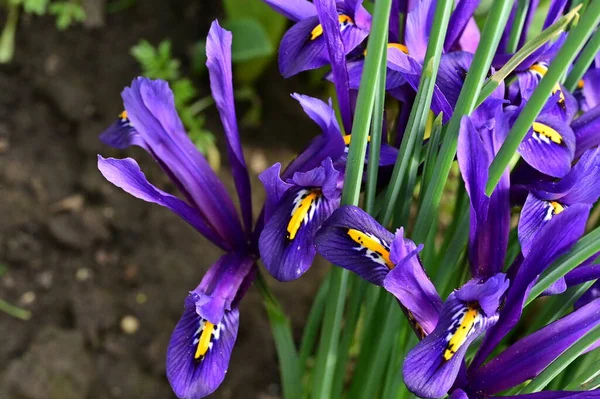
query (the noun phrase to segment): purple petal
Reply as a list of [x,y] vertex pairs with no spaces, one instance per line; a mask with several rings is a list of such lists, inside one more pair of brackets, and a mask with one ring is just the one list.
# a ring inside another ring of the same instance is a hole
[[[232,350],[236,340],[239,324],[239,312],[237,308],[228,311],[220,322],[213,326],[197,314],[195,310],[195,304],[192,296],[188,296],[185,302],[185,310],[172,335],[167,353],[167,377],[175,394],[180,398],[197,399],[207,396],[214,392],[224,380],[228,368]],[[202,356],[195,357],[198,353],[202,334],[208,327],[207,334],[212,332],[208,351]]]
[[409,54],[422,64],[426,52],[435,9],[433,0],[418,0],[418,2],[412,11],[408,13],[406,18],[405,37],[406,44],[409,50]]
[[599,298],[600,298],[600,282],[596,282],[578,299],[574,306],[574,309],[578,309],[582,307]]
[[464,51],[475,53],[480,41],[481,34],[478,26],[474,18],[471,18],[468,22],[462,34],[459,39],[459,48]]
[[600,323],[600,300],[595,300],[587,305],[563,318],[552,323],[513,344],[471,376],[471,388],[476,391],[494,394],[518,385],[535,377],[560,355],[594,327]]
[[281,170],[281,163],[276,163],[261,173],[259,177],[264,186],[266,195],[264,216],[265,220],[269,220],[271,216],[287,191],[294,186],[293,185],[285,182],[280,178]]
[[522,209],[518,226],[518,236],[522,252],[526,257],[529,253],[531,248],[535,245],[537,241],[536,237],[542,227],[546,225],[556,214],[564,211],[564,206],[558,202],[546,201],[542,200],[530,193]]
[[346,66],[346,60],[339,19],[335,0],[315,0],[319,21],[322,27],[332,69],[336,91],[338,99],[340,112],[346,133],[352,131],[352,112],[350,104],[349,89],[349,81],[348,72]]
[[567,0],[551,0],[550,4],[546,18],[544,22],[543,29],[547,28],[553,24],[558,21],[558,20],[562,15],[567,2]]
[[565,275],[565,284],[569,287],[600,278],[600,264],[584,264],[586,263],[590,263],[596,260],[600,254],[600,253],[597,253],[581,265]]
[[[319,18],[315,16],[300,21],[287,31],[282,40],[280,45],[278,62],[279,62],[280,71],[286,79],[302,71],[319,68],[326,65],[330,62],[328,54],[326,41],[319,23]],[[344,55],[348,54],[362,42],[368,34],[368,30],[362,29],[356,25],[350,16],[345,16],[340,15],[338,22],[341,30],[341,36],[343,43]]]
[[222,319],[225,312],[231,310],[244,281],[248,278],[254,265],[254,261],[250,256],[233,253],[227,253],[220,258],[208,271],[197,288],[191,292],[196,305],[196,313],[204,319],[216,324]]
[[396,233],[391,249],[390,257],[395,266],[387,275],[383,282],[384,288],[395,296],[400,302],[412,315],[427,336],[435,329],[442,307],[442,300],[425,272],[418,256],[419,250],[412,241],[403,238],[403,232],[400,228]]
[[232,245],[245,245],[246,240],[233,203],[225,188],[206,160],[196,148],[187,135],[175,108],[173,93],[165,81],[136,78],[131,87],[124,90],[122,95],[128,116],[143,140],[147,149],[186,197],[190,203],[197,207],[222,238]]
[[583,86],[582,93],[585,100],[585,104],[588,110],[589,109],[596,107],[600,104],[600,68],[588,70],[583,79]]
[[569,250],[576,241],[582,236],[590,209],[590,205],[575,204],[565,210],[554,217],[540,229],[536,237],[536,245],[532,246],[529,253],[519,268],[508,292],[504,307],[497,325],[488,332],[482,345],[471,365],[471,370],[479,367],[504,336],[516,325],[521,316],[523,305],[532,284],[545,269],[558,257]]
[[296,22],[316,15],[316,10],[314,4],[306,0],[262,0],[277,12]]
[[105,144],[117,149],[124,149],[134,145],[141,147],[148,151],[148,149],[144,141],[132,125],[127,115],[127,112],[122,112],[115,122],[105,131],[100,136],[100,140]]
[[459,372],[469,345],[498,320],[495,308],[492,312],[492,306],[498,304],[499,298],[504,292],[509,283],[501,276],[482,284],[471,281],[457,291],[451,293],[442,310],[439,321],[434,331],[426,337],[414,348],[408,353],[403,366],[403,372],[404,380],[409,390],[417,396],[427,398],[436,398],[443,397],[451,388]]
[[572,129],[558,118],[552,117],[548,115],[541,115],[530,129],[519,147],[519,153],[528,164],[543,173],[555,177],[563,177],[569,172],[574,155],[575,145],[575,138]]
[[332,107],[317,99],[310,97],[296,94],[292,96],[299,101],[305,111],[315,122],[321,126],[323,133],[312,140],[308,147],[295,159],[290,164],[282,174],[282,178],[286,179],[291,177],[295,172],[302,171],[307,171],[319,167],[323,160],[329,157],[335,160],[344,154],[345,146],[339,127],[335,118],[335,113]]
[[[388,48],[388,68],[394,71],[400,72],[412,88],[417,91],[419,86],[422,67],[415,59],[396,48]],[[443,117],[444,123],[448,121],[452,114],[452,108],[438,86],[435,85],[431,106],[432,111],[436,114],[443,112]]]
[[249,176],[240,141],[236,116],[232,81],[231,52],[232,34],[219,26],[218,21],[214,21],[209,31],[206,44],[207,65],[210,77],[211,93],[217,106],[225,132],[228,157],[240,203],[242,214],[247,231],[250,232],[252,225],[252,202]]
[[572,122],[571,126],[574,132],[576,139],[576,145],[575,158],[578,158],[582,154],[589,149],[596,147],[600,144],[600,134],[597,133],[600,129],[600,104],[595,107],[587,111]]
[[335,211],[323,225],[316,236],[315,243],[318,253],[331,263],[349,270],[357,274],[366,280],[376,285],[382,286],[385,277],[390,269],[394,266],[390,258],[390,248],[394,236],[360,208],[353,206],[343,206]]
[[453,48],[456,42],[463,32],[469,21],[472,17],[475,10],[478,7],[480,0],[460,0],[457,5],[451,16],[444,44],[444,50],[449,51]]
[[[456,104],[466,76],[473,58],[473,54],[460,51],[458,51],[442,55],[440,62],[436,84],[450,105],[454,107]],[[463,0],[460,4],[464,2],[469,2],[469,0]]]
[[296,172],[291,179],[296,186],[307,188],[314,187],[321,187],[321,190],[326,199],[333,201],[338,200],[341,194],[341,190],[338,185],[340,174],[333,166],[331,158],[326,158],[321,164],[321,166],[306,172]]
[[157,188],[148,182],[136,161],[130,158],[123,159],[105,158],[98,156],[98,168],[105,178],[113,184],[118,187],[137,198],[149,202],[158,204],[171,210],[192,226],[204,236],[222,249],[230,249],[229,244],[222,239],[211,227],[206,220],[198,210],[190,206],[180,199]]
[[302,187],[288,191],[275,211],[265,225],[259,239],[259,248],[262,259],[268,271],[279,281],[288,281],[296,279],[306,272],[312,263],[316,250],[313,243],[317,231],[325,221],[339,205],[339,200],[330,200],[325,197],[319,188],[306,188]]

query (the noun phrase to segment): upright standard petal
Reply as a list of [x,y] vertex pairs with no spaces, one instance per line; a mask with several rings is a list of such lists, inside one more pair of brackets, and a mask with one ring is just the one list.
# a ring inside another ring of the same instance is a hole
[[407,354],[403,367],[404,380],[409,390],[418,396],[426,398],[439,398],[445,396],[453,385],[470,344],[498,320],[497,309],[500,299],[508,287],[508,282],[504,275],[496,275],[484,282],[471,281],[450,295],[444,305],[436,329]]
[[139,199],[166,207],[175,213],[188,223],[209,240],[221,248],[227,250],[231,249],[230,244],[223,240],[212,228],[204,217],[198,210],[176,197],[161,190],[149,183],[137,163],[132,158],[120,159],[108,158],[108,159],[98,156],[98,168],[104,177],[116,186]]
[[223,381],[227,372],[232,350],[236,340],[239,324],[239,312],[237,308],[227,311],[219,323],[214,324],[199,316],[192,296],[187,296],[184,312],[171,337],[167,353],[167,377],[177,397],[183,399],[197,399],[205,397],[214,392]]
[[417,0],[417,3],[412,10],[408,12],[406,19],[405,38],[409,53],[413,57],[420,63],[423,62],[429,41],[429,37],[434,15],[435,8],[433,0]]
[[265,189],[266,196],[264,210],[265,221],[269,219],[288,190],[294,187],[293,184],[284,182],[281,178],[281,163],[276,163],[261,173],[259,177]]
[[311,265],[316,252],[313,241],[317,231],[323,223],[339,205],[340,191],[337,187],[339,174],[333,167],[331,159],[326,159],[320,167],[304,173],[297,172],[289,182],[293,184],[294,188],[288,190],[267,222],[259,238],[259,248],[262,259],[267,269],[275,278],[281,281],[289,281],[300,277]]
[[231,56],[232,34],[220,27],[218,21],[214,21],[209,31],[206,44],[207,66],[210,78],[211,92],[217,106],[225,132],[228,156],[239,200],[246,231],[250,233],[252,226],[252,203],[250,181],[240,140],[235,109],[232,76]]
[[128,117],[143,142],[143,146],[155,159],[174,182],[190,203],[197,208],[224,240],[233,245],[245,245],[246,240],[233,203],[225,188],[206,160],[196,148],[187,135],[175,108],[173,93],[165,81],[136,78],[130,88],[126,88],[122,94]]
[[517,323],[521,316],[524,303],[532,284],[545,269],[558,257],[570,249],[575,242],[582,236],[590,209],[590,205],[575,204],[554,217],[547,224],[542,227],[536,237],[536,245],[533,245],[517,271],[507,295],[504,307],[498,322],[488,333],[470,366],[472,370],[478,368],[502,339]]
[[350,103],[349,80],[344,47],[341,34],[338,14],[335,0],[315,0],[315,4],[320,24],[322,26],[323,34],[326,44],[333,73],[334,83],[339,104],[340,111],[344,127],[346,132],[351,132],[352,128],[352,111]]
[[572,128],[576,138],[576,143],[575,158],[577,158],[586,151],[592,148],[597,147],[600,143],[600,136],[598,132],[600,129],[600,104],[595,107],[587,111],[572,122],[571,127]]
[[279,13],[296,22],[316,15],[316,8],[312,2],[305,0],[262,0]]
[[390,250],[394,236],[363,210],[354,206],[346,205],[336,210],[326,221],[315,237],[315,243],[318,253],[331,263],[351,271],[375,285],[382,286],[385,278],[389,271],[395,266],[390,257]]
[[479,393],[494,394],[516,386],[535,377],[560,355],[588,332],[600,323],[600,299],[597,299],[565,317],[550,324],[530,335],[518,341],[471,375],[471,383],[469,389]]
[[457,5],[451,16],[448,26],[448,30],[444,44],[444,50],[449,51],[453,48],[463,32],[469,21],[472,17],[475,10],[478,6],[481,0],[460,0]]

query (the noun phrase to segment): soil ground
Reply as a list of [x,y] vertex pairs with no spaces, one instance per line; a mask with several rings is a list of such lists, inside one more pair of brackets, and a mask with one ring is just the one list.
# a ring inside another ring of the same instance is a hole
[[[128,50],[142,38],[156,43],[165,38],[172,39],[176,55],[184,56],[193,43],[206,35],[211,20],[220,15],[219,2],[200,0],[143,0],[121,13],[104,15],[104,1],[85,2],[88,7],[96,7],[97,28],[75,27],[65,32],[56,31],[52,17],[22,19],[17,35],[15,61],[0,68],[0,298],[31,311],[33,317],[25,322],[0,312],[0,398],[5,399],[164,399],[174,397],[165,378],[165,354],[171,330],[179,318],[186,293],[195,287],[211,263],[219,257],[219,251],[173,214],[157,206],[141,202],[107,183],[96,169],[96,156],[135,156],[151,181],[167,191],[174,189],[146,153],[135,149],[119,153],[100,144],[98,134],[112,122],[122,107],[119,93],[140,71]],[[288,93],[301,90],[299,81],[283,81],[274,65],[257,86],[265,107],[261,129],[242,129],[242,139],[253,175],[255,209],[261,205],[263,193],[255,174],[276,161],[286,162],[317,131]],[[258,292],[252,288],[242,302],[240,332],[225,382],[213,397],[220,398],[278,398],[280,391],[275,349]],[[299,336],[313,296],[325,268],[318,264],[298,282],[272,285],[292,319],[295,334]],[[214,108],[209,115],[209,125],[222,145],[220,124]],[[225,164],[220,173],[231,188],[231,181]],[[200,82],[201,92],[207,93],[207,82]]]

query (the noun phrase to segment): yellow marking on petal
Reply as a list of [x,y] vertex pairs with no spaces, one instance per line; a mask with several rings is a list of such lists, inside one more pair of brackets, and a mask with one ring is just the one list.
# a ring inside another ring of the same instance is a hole
[[408,50],[407,46],[404,45],[399,43],[388,43],[388,48],[394,48],[398,49],[404,53],[407,54],[409,54],[409,50]]
[[577,88],[580,89],[582,89],[584,86],[584,80],[582,79],[580,79],[577,84]]
[[536,72],[542,76],[543,77],[547,73],[548,69],[545,65],[538,63],[536,63],[529,68],[529,70]]
[[546,137],[556,144],[560,144],[564,141],[562,137],[556,130],[549,126],[538,122],[534,122],[532,127],[535,133],[542,135]]
[[558,103],[560,104],[564,104],[565,102],[565,96],[561,87],[559,83],[556,83],[552,90],[552,93],[553,95],[559,92],[559,99]]
[[381,256],[384,261],[386,265],[389,269],[393,269],[395,267],[394,263],[390,259],[390,255],[389,250],[384,247],[381,243],[372,237],[367,234],[355,229],[349,229],[347,233],[353,241],[359,244],[367,249],[376,253]]
[[208,351],[211,338],[215,325],[207,320],[204,325],[198,344],[196,352],[194,358],[198,359],[204,356]]
[[550,204],[552,207],[555,215],[556,215],[564,211],[565,209],[563,205],[556,201],[551,201]]
[[[322,35],[323,33],[323,28],[321,24],[319,24],[311,31],[311,35],[310,39],[311,41],[316,39]],[[338,16],[338,20],[341,26],[342,25],[343,26],[349,23],[353,23],[353,20],[347,15],[342,14]]]
[[[351,139],[351,134],[347,134],[349,135],[344,135],[343,138],[344,142],[346,146],[350,145]],[[370,136],[371,135],[367,136],[367,142],[370,142]]]
[[287,237],[290,241],[294,239],[303,222],[307,216],[313,204],[321,194],[320,190],[313,190],[301,200],[300,204],[296,208],[292,215],[287,227]]
[[443,357],[446,361],[450,360],[465,342],[470,332],[476,321],[479,314],[478,310],[474,308],[469,307],[467,311],[463,317],[457,330],[453,335],[448,343],[445,351]]
[[128,118],[128,114],[126,110],[125,110],[119,114],[119,118],[123,120],[127,120]]

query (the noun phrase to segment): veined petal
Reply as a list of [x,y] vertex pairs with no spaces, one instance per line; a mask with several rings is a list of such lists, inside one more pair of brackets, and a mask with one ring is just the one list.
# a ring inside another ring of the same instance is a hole
[[424,269],[418,256],[422,246],[417,247],[412,241],[404,238],[403,229],[398,229],[391,247],[390,258],[395,267],[389,271],[383,282],[384,288],[395,296],[407,310],[416,323],[417,329],[422,329],[421,339],[431,333],[437,324],[442,307],[442,301]]
[[488,332],[470,367],[471,371],[477,369],[502,339],[517,323],[521,316],[524,303],[532,284],[545,269],[557,258],[570,249],[573,245],[583,234],[591,205],[575,204],[556,215],[540,229],[536,237],[536,245],[532,245],[528,255],[524,259],[515,276],[508,292],[506,301],[498,323]]
[[567,205],[558,201],[550,201],[542,200],[530,193],[522,209],[518,226],[518,236],[523,254],[527,256],[532,246],[537,242],[536,237],[542,227],[548,223],[552,218],[566,209]]
[[563,177],[569,172],[574,155],[575,147],[575,138],[572,129],[558,118],[545,115],[541,115],[533,124],[523,141],[519,147],[519,152],[525,161],[534,168],[545,174],[555,177]]
[[206,160],[196,148],[187,135],[175,108],[173,93],[165,81],[136,78],[130,88],[126,88],[122,94],[128,117],[143,141],[144,145],[189,201],[197,208],[224,240],[233,245],[245,245],[246,239],[235,208],[227,191]]
[[[282,39],[280,46],[278,59],[280,71],[285,78],[290,77],[300,72],[321,67],[328,64],[330,60],[328,55],[326,42],[323,33],[323,29],[319,22],[317,15],[301,20],[288,30]],[[338,17],[338,21],[344,46],[344,55],[348,54],[362,42],[368,34],[368,30],[364,30],[358,27],[350,15],[340,14]]]
[[306,0],[262,0],[277,12],[285,16],[295,22],[311,17],[316,16],[316,9],[313,3]]
[[340,112],[345,130],[349,133],[352,129],[352,111],[350,103],[349,82],[344,46],[340,29],[340,23],[335,0],[315,0],[315,4],[320,24],[321,25],[328,52],[333,74]]
[[503,275],[496,275],[484,283],[469,282],[459,290],[452,293],[444,305],[439,321],[434,331],[413,348],[406,357],[403,367],[404,380],[409,390],[418,396],[426,398],[440,398],[447,394],[455,381],[469,345],[497,321],[498,317],[496,312],[499,300],[508,286],[508,282]]
[[117,149],[124,149],[134,145],[141,147],[148,151],[148,149],[144,141],[136,130],[132,125],[128,117],[127,111],[123,111],[112,125],[100,135],[100,140],[105,144]]
[[245,280],[249,277],[253,267],[255,264],[253,258],[247,255],[234,253],[227,253],[220,258],[208,271],[197,288],[191,292],[196,306],[196,313],[204,319],[216,324],[223,318],[224,313],[235,307],[235,301]]
[[471,380],[471,388],[476,391],[492,394],[511,388],[537,376],[542,371],[561,354],[575,343],[579,339],[600,323],[600,299],[597,299],[576,311],[546,326],[532,334],[516,342],[473,374]]
[[444,44],[444,51],[450,51],[453,47],[463,32],[469,21],[472,17],[475,10],[478,7],[480,0],[463,0],[459,1],[450,18],[448,29]]
[[343,206],[335,211],[326,221],[315,237],[315,243],[318,253],[331,263],[352,271],[371,283],[381,286],[389,270],[394,267],[390,257],[390,249],[394,236],[363,210],[354,206]]
[[413,10],[409,11],[406,18],[405,39],[410,55],[416,59],[419,63],[423,62],[427,47],[435,9],[433,0],[417,0],[417,4],[415,5]]
[[[418,90],[422,68],[421,64],[416,59],[397,48],[393,47],[388,48],[388,68],[394,71],[401,73],[411,87],[416,91]],[[443,111],[443,119],[446,123],[452,115],[453,109],[438,86],[435,85],[431,106],[432,110],[436,115]]]
[[98,168],[105,178],[116,186],[139,199],[166,207],[175,213],[188,223],[208,239],[223,249],[230,249],[229,244],[222,239],[212,228],[200,212],[183,201],[178,198],[159,189],[148,182],[136,161],[131,158],[121,159],[108,158],[108,159],[98,156]]
[[297,186],[308,188],[315,187],[320,187],[322,193],[326,199],[331,200],[339,199],[341,192],[341,188],[338,186],[340,174],[334,167],[331,158],[327,158],[322,162],[320,167],[304,172],[296,172],[290,180],[292,182]]
[[264,186],[266,195],[264,216],[266,221],[269,219],[283,198],[286,192],[294,186],[292,184],[284,182],[280,177],[281,171],[281,163],[276,163],[261,173],[259,177]]
[[237,337],[239,322],[239,310],[235,308],[225,313],[221,321],[215,324],[201,318],[196,312],[196,308],[192,295],[186,299],[184,312],[171,337],[167,354],[167,377],[175,394],[180,398],[191,399],[198,399],[209,395],[217,389],[224,379],[228,368],[232,350]]
[[294,159],[282,174],[282,178],[286,179],[292,177],[295,172],[302,171],[307,171],[316,168],[328,157],[335,160],[344,154],[345,146],[339,126],[338,126],[333,108],[322,101],[311,97],[298,94],[292,96],[299,101],[304,110],[321,128],[323,133],[312,140],[308,147]]
[[[447,100],[449,104],[453,107],[455,106],[466,77],[467,72],[471,64],[473,58],[473,54],[462,51],[457,51],[446,54],[443,54],[440,60],[440,64],[436,81],[436,84]],[[463,0],[458,4],[469,3],[469,0]]]
[[586,151],[592,148],[597,147],[600,143],[600,134],[597,133],[600,129],[600,104],[595,107],[587,111],[572,122],[571,127],[573,129],[576,139],[576,145],[575,158],[577,158]]
[[480,31],[475,18],[470,18],[461,35],[458,41],[460,49],[474,54],[480,41],[481,32]]
[[316,251],[313,242],[317,231],[325,221],[339,205],[339,197],[336,201],[327,199],[319,187],[308,188],[304,187],[289,190],[275,211],[265,225],[259,239],[259,248],[262,260],[273,277],[280,281],[288,281],[296,279],[306,272],[311,265]]
[[206,44],[207,66],[210,78],[211,93],[219,112],[224,129],[226,138],[228,157],[231,167],[232,174],[240,202],[240,206],[247,232],[250,233],[252,226],[252,203],[250,181],[246,164],[240,140],[236,117],[232,78],[231,53],[232,33],[221,28],[216,19],[212,24],[208,35]]
[[600,93],[599,89],[600,85],[600,68],[596,67],[595,69],[590,69],[585,75],[583,79],[583,86],[582,90],[583,96],[585,100],[585,106],[589,109],[596,107],[600,104]]

